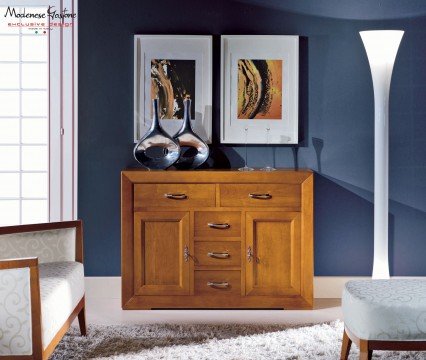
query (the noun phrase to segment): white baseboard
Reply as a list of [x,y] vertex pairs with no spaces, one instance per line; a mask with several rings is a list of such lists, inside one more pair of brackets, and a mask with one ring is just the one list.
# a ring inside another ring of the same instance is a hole
[[[342,293],[344,284],[348,281],[353,280],[367,280],[372,278],[370,277],[360,277],[362,276],[354,277],[346,277],[342,276],[330,277],[314,277],[314,298],[341,298]],[[395,276],[390,279],[424,279],[425,281],[426,277],[422,276]]]
[[[87,298],[102,298],[121,299],[121,277],[85,277],[86,295]],[[342,293],[343,287],[347,281],[351,280],[370,279],[367,277],[342,277],[337,276],[333,277],[314,277],[314,298],[340,298]]]
[[94,298],[100,298],[121,299],[121,277],[85,277],[85,295],[87,299]]
[[356,277],[334,276],[319,276],[314,278],[314,298],[341,298],[344,285],[347,281],[356,280],[371,279],[371,277]]

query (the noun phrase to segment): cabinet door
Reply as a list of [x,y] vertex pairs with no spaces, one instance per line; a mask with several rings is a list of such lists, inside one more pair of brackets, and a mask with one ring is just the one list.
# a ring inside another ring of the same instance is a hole
[[285,295],[300,295],[301,263],[301,217],[299,212],[267,212],[246,212],[246,295],[251,295],[255,296],[260,295],[278,296]]
[[134,217],[134,278],[135,294],[140,295],[189,295],[190,291],[189,270],[189,212],[135,212]]

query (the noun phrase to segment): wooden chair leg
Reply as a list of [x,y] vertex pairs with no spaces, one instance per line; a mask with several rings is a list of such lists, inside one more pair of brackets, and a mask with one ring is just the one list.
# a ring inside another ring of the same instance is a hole
[[347,360],[349,355],[352,343],[352,341],[348,336],[345,330],[344,329],[343,334],[342,344],[340,360]]
[[360,351],[360,355],[359,360],[371,360],[372,358],[372,353],[373,351],[368,349],[368,340],[360,340],[359,349]]
[[82,336],[86,336],[87,335],[87,331],[85,315],[85,304],[78,314],[78,319],[80,330]]

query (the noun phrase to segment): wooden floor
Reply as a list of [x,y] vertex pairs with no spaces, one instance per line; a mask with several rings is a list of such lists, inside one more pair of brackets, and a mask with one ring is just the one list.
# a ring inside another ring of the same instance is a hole
[[342,319],[342,314],[340,304],[340,299],[316,299],[315,303],[314,310],[198,310],[175,310],[123,311],[121,308],[121,300],[109,298],[86,298],[86,314],[88,324],[111,325],[117,325],[159,323],[194,324],[242,323],[263,324],[279,324],[294,325],[326,322],[338,319]]

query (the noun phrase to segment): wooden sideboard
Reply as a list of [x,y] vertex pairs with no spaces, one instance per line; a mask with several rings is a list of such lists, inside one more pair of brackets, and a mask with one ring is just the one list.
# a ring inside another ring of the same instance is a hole
[[313,304],[313,173],[308,170],[289,170],[240,172],[231,170],[162,171],[127,170],[121,173],[122,269],[122,309],[183,308],[264,308],[311,309]]

